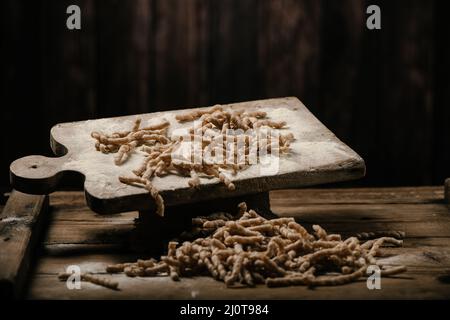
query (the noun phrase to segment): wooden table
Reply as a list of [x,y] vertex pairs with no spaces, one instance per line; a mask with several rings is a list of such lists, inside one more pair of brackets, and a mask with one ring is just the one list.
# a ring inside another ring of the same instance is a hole
[[446,299],[450,298],[450,206],[444,202],[444,187],[418,187],[410,188],[321,189],[285,190],[271,193],[272,210],[281,216],[292,216],[308,228],[313,224],[320,224],[329,231],[349,235],[366,231],[389,230],[404,230],[407,235],[403,248],[384,248],[382,261],[393,265],[403,264],[408,267],[407,273],[391,278],[382,278],[380,290],[368,290],[364,279],[344,286],[309,289],[304,287],[268,288],[261,286],[250,289],[227,289],[224,284],[208,278],[200,277],[174,282],[167,278],[129,278],[124,275],[106,275],[119,281],[120,291],[115,291],[82,281],[82,290],[68,290],[64,282],[60,282],[56,275],[70,265],[79,265],[82,271],[103,274],[107,264],[134,260],[138,257],[127,248],[127,241],[134,227],[133,219],[137,216],[137,211],[110,216],[97,215],[88,209],[82,192],[58,192],[50,195],[50,225],[40,246],[39,255],[27,282],[26,297],[30,299],[247,299],[378,299],[382,298],[391,299]]

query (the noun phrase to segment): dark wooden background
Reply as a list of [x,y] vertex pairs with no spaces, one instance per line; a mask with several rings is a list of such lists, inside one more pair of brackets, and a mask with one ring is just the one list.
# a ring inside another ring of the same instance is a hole
[[[445,1],[407,0],[402,1],[326,0],[138,0],[121,1],[105,0],[34,1],[3,0],[1,6],[1,127],[0,185],[3,191],[9,189],[8,166],[15,158],[30,154],[49,154],[48,138],[51,125],[62,122],[163,110],[189,106],[199,106],[272,97],[297,96],[335,133],[364,157],[367,163],[367,178],[358,183],[365,185],[416,185],[441,184],[450,174],[450,52],[449,48],[450,30]],[[382,11],[382,30],[370,31],[365,27],[366,7],[370,4],[379,4]],[[66,30],[66,7],[71,4],[79,4],[82,10],[82,31]]]

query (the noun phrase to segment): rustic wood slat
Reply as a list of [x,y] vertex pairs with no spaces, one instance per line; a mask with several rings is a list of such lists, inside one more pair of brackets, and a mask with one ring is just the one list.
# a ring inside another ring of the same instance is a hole
[[[392,278],[383,278],[381,284],[382,290],[368,290],[364,279],[360,281],[343,286],[310,289],[305,287],[269,288],[262,285],[256,287],[239,290],[230,290],[223,284],[211,278],[199,277],[183,279],[179,282],[174,282],[169,278],[165,277],[149,278],[128,278],[124,275],[115,275],[110,277],[120,283],[118,291],[83,282],[81,290],[68,290],[64,282],[60,282],[55,275],[49,275],[39,274],[34,277],[28,298],[33,299],[84,299],[141,299],[269,299],[353,299],[448,299],[450,295],[448,280],[449,274],[444,271],[438,271],[433,274],[424,274],[422,269]],[[345,296],[341,295],[345,289]]]
[[[450,218],[447,207],[438,203],[430,203],[429,199],[436,192],[442,193],[442,187],[420,188],[415,194],[419,196],[414,201],[423,201],[423,204],[409,203],[403,203],[412,192],[410,188],[403,188],[404,198],[395,195],[393,199],[400,199],[398,204],[386,204],[382,197],[388,197],[392,194],[396,194],[396,189],[389,189],[379,192],[374,189],[353,189],[345,196],[356,204],[346,204],[342,198],[342,190],[291,190],[274,192],[279,197],[271,197],[272,211],[281,216],[293,216],[301,223],[308,227],[315,223],[319,223],[332,232],[341,232],[348,236],[360,232],[383,230],[401,230],[406,231],[408,237],[427,237],[431,230],[435,236],[445,237],[450,236],[450,230],[445,223],[450,223]],[[66,244],[112,244],[125,245],[134,228],[134,220],[137,216],[137,212],[124,213],[117,216],[105,216],[95,214],[82,203],[83,196],[81,192],[54,193],[50,198],[53,205],[51,229],[45,241],[45,245]],[[374,199],[374,203],[366,203],[361,199]],[[310,202],[303,202],[307,196],[311,195]],[[321,199],[325,199],[323,204],[317,204]],[[341,203],[336,203],[333,199],[340,199]],[[64,202],[63,198],[67,197],[68,201]]]
[[[411,237],[427,237],[431,234],[437,237],[450,237],[450,219],[438,218],[432,216],[437,214],[441,215],[445,213],[444,210],[423,214],[420,208],[413,210],[407,207],[399,218],[394,217],[398,211],[392,210],[380,211],[376,216],[370,211],[374,208],[367,207],[363,210],[353,210],[348,207],[337,213],[329,212],[340,208],[332,207],[307,209],[279,211],[281,216],[293,216],[300,223],[309,229],[315,224],[319,224],[330,232],[343,234],[347,236],[362,232],[393,230],[405,231]],[[103,222],[98,221],[86,222],[59,221],[51,223],[49,232],[44,244],[126,244],[134,228],[133,220],[127,221],[111,222],[107,220]],[[412,215],[419,214],[412,219],[407,217],[410,210]]]
[[[377,30],[369,30],[365,25],[365,19],[367,19],[367,15],[363,15],[363,22],[360,26],[362,34],[360,54],[356,77],[353,89],[352,100],[347,108],[352,108],[351,115],[351,130],[348,132],[348,139],[360,153],[364,155],[370,169],[367,175],[368,180],[381,186],[386,180],[382,170],[385,160],[383,160],[382,147],[383,142],[379,133],[382,129],[384,124],[384,115],[379,111],[380,107],[380,100],[385,96],[378,93],[383,92],[382,89],[381,73],[383,69],[383,62],[390,59],[380,59],[382,49],[381,44],[381,38],[383,34]],[[366,8],[373,3],[369,0],[359,1],[359,4]],[[326,110],[331,107],[325,106],[320,106],[324,109],[324,114],[327,114]],[[330,126],[334,126],[334,120],[330,118]],[[380,3],[383,7],[383,23],[384,21],[384,3]],[[344,115],[349,112],[341,110]],[[353,65],[354,62],[346,60]],[[387,173],[387,178],[391,175]],[[337,91],[333,90],[337,95]]]
[[295,217],[298,222],[310,228],[314,224],[319,224],[332,232],[341,233],[348,236],[353,235],[359,232],[365,232],[387,230],[396,230],[405,231],[408,237],[427,237],[431,236],[442,237],[450,237],[450,228],[449,210],[445,205],[421,204],[407,205],[409,204],[392,204],[386,205],[354,204],[350,205],[342,204],[328,205],[287,206],[281,207],[272,206],[273,211],[279,215]]
[[272,191],[270,194],[272,203],[277,202],[283,203],[286,200],[292,203],[297,202],[297,204],[329,204],[340,203],[351,204],[362,203],[372,204],[418,203],[439,203],[443,201],[444,195],[444,191],[442,186],[436,186],[434,187],[407,187],[385,188],[358,188],[326,189],[320,189],[286,190]]
[[47,244],[43,243],[40,249],[40,253],[42,257],[51,256],[68,256],[81,254],[87,254],[94,253],[101,254],[116,253],[114,254],[128,253],[129,248],[119,243],[93,243],[89,244],[83,243],[76,243],[60,244],[62,243]]
[[[316,106],[318,116],[335,131],[336,135],[352,145],[357,139],[357,134],[352,134],[353,124],[355,120],[355,109],[361,108],[359,104],[361,100],[354,99],[361,63],[361,54],[363,47],[363,36],[365,29],[365,17],[364,13],[366,8],[364,1],[358,0],[344,0],[342,1],[333,1],[313,2],[320,4],[321,23],[320,27],[320,43],[319,80],[320,84],[318,102]],[[372,124],[365,122],[368,127]],[[363,109],[367,112],[365,106]]]
[[45,216],[48,206],[48,196],[27,195],[16,191],[13,191],[0,216],[0,241],[1,245],[0,256],[0,297],[20,297],[30,267],[33,250],[38,241],[44,225]]
[[[291,288],[271,289],[260,286],[256,289],[236,290],[228,290],[222,283],[203,277],[197,277],[193,279],[183,279],[178,283],[166,278],[142,279],[133,279],[120,275],[105,275],[105,268],[108,264],[133,261],[137,258],[133,255],[113,253],[109,254],[78,254],[67,256],[50,256],[42,258],[36,269],[36,275],[33,281],[29,299],[53,298],[55,294],[61,294],[62,298],[88,299],[105,298],[115,298],[124,299],[135,298],[168,299],[172,298],[193,299],[211,298],[220,299],[232,298],[237,299],[247,299],[251,297],[281,299],[279,298],[300,299],[335,298],[339,294],[340,290],[332,288],[319,288],[312,290],[300,287]],[[405,248],[383,248],[380,260],[381,264],[392,265],[399,265],[403,264],[408,266],[408,273],[392,279],[382,279],[383,294],[376,294],[366,289],[364,281],[344,286],[346,290],[352,291],[356,290],[358,295],[349,295],[347,299],[382,298],[436,298],[449,297],[450,291],[447,281],[450,268],[450,250],[448,246],[450,239],[430,238],[423,243],[416,243],[413,239],[405,241]],[[113,278],[119,282],[121,293],[110,292],[93,286],[89,284],[83,284],[84,289],[76,292],[71,292],[65,289],[65,285],[56,279],[56,275],[70,265],[79,265],[82,271],[87,271]],[[156,286],[161,286],[162,290],[155,290]]]
[[[323,189],[315,188],[270,191],[270,200],[272,204],[279,205],[287,202],[291,205],[322,204],[386,204],[412,204],[416,203],[420,204],[441,203],[444,197],[444,190],[442,186],[434,186],[430,187],[407,187],[385,188],[359,188]],[[59,191],[52,194],[50,200],[53,207],[58,214],[55,213],[54,219],[64,216],[68,219],[77,219],[81,216],[85,219],[95,217],[107,217],[107,215],[97,215],[86,207],[85,197],[83,193],[78,191]],[[123,216],[132,215],[135,213],[130,212],[110,216],[115,219]],[[80,210],[76,215],[64,213],[71,210]],[[447,183],[450,187],[450,178]]]
[[133,261],[143,256],[139,256],[127,253],[119,253],[115,252],[107,253],[104,252],[100,253],[81,252],[68,255],[61,255],[57,253],[50,253],[44,257],[41,258],[37,264],[34,271],[37,274],[57,274],[65,270],[70,265],[79,265],[82,271],[86,270],[86,271],[94,273],[106,273],[105,269],[108,264],[122,263],[125,262]]
[[179,106],[207,105],[209,101],[208,63],[210,46],[209,29],[209,9],[211,2],[204,0],[179,1],[169,0],[153,0],[152,9],[152,36],[151,40],[153,57],[151,74],[152,98],[151,103],[160,110],[167,110]]
[[443,205],[428,204],[420,205],[415,204],[411,205],[405,204],[389,204],[388,206],[381,204],[374,205],[372,204],[362,204],[310,205],[300,205],[296,207],[288,205],[272,206],[274,212],[281,216],[291,216],[300,220],[311,220],[328,223],[337,223],[341,222],[346,223],[370,222],[405,223],[412,223],[429,221],[430,222],[441,222],[445,223],[450,222],[450,217],[448,214],[448,209]]
[[130,234],[134,227],[133,221],[126,223],[113,223],[106,221],[103,223],[98,222],[90,223],[85,223],[81,222],[77,223],[67,222],[52,223],[49,228],[49,231],[45,240],[44,239],[44,244],[126,244],[129,239]]
[[322,2],[311,0],[285,0],[277,1],[266,0],[258,2],[259,6],[259,28],[258,37],[260,74],[262,79],[261,84],[264,94],[269,97],[282,96],[291,92],[298,92],[311,107],[315,114],[318,107],[319,82],[321,49],[321,11]]

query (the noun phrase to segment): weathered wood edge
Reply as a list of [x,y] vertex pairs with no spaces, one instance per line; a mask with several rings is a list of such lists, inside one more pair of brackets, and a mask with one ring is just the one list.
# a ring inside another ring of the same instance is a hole
[[46,195],[30,195],[14,190],[8,200],[0,216],[0,240],[1,244],[0,257],[0,298],[15,299],[22,297],[23,291],[26,281],[32,260],[33,251],[39,240],[44,227],[49,205],[49,197]]

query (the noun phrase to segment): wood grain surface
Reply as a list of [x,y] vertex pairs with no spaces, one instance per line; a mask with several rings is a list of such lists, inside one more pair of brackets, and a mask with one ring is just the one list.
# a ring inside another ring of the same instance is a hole
[[7,203],[4,208],[0,208],[0,296],[2,298],[19,298],[23,293],[23,289],[26,282],[33,255],[35,254],[34,250],[38,244],[44,228],[45,221],[48,211],[48,196],[29,195],[15,191],[13,191],[10,196]]

